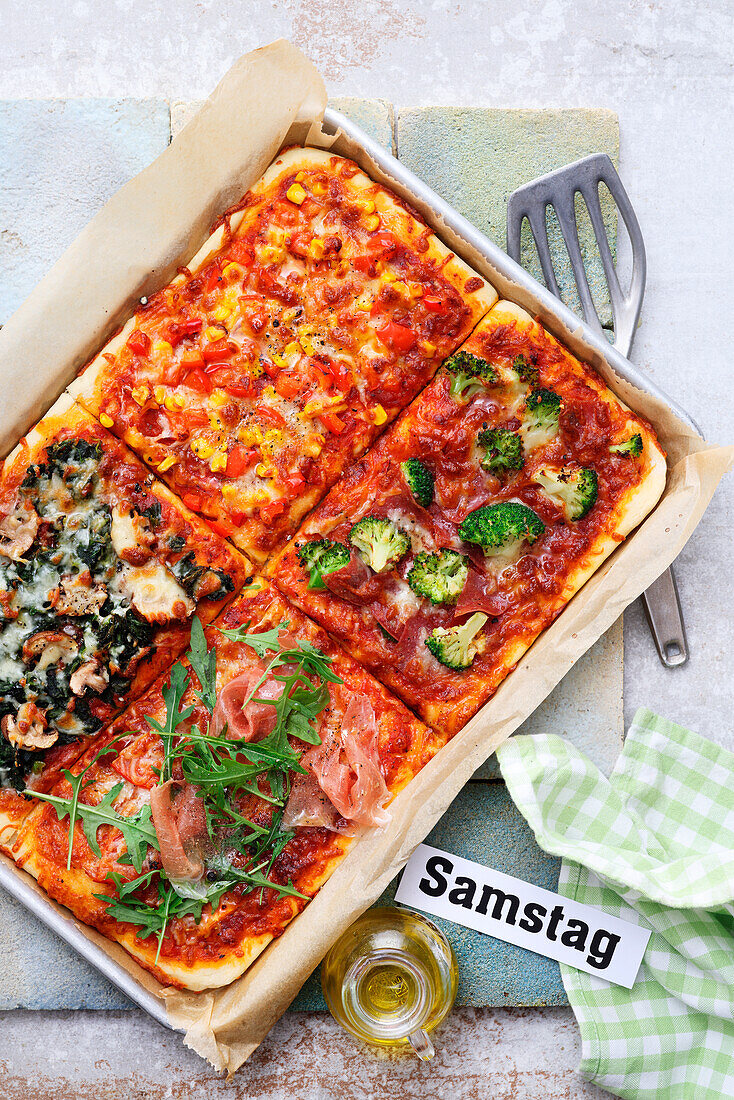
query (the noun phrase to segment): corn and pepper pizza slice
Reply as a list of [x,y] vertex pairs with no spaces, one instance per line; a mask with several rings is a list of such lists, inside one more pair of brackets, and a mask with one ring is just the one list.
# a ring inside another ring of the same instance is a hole
[[389,820],[389,801],[443,745],[445,738],[426,727],[331,640],[264,581],[257,580],[205,631],[195,623],[187,661],[179,663],[98,737],[49,794],[41,793],[14,846],[13,857],[51,896],[120,945],[164,983],[195,990],[229,984],[277,936],[325,882],[358,835]]
[[248,561],[179,502],[120,441],[106,431],[70,398],[64,395],[5,461],[0,478],[0,839],[5,841],[31,804],[18,793],[27,785],[46,790],[112,716],[147,687],[188,645],[190,621],[195,611],[207,623],[241,587],[252,571]]
[[591,368],[577,359],[519,307],[503,301],[493,308],[466,342],[374,448],[340,480],[283,551],[269,563],[268,573],[290,599],[333,633],[349,651],[429,723],[453,734],[480,708],[534,640],[613,550],[655,505],[665,485],[665,456],[650,426],[625,407]]
[[283,542],[334,481],[418,392],[497,299],[496,291],[448,250],[403,202],[366,176],[354,163],[316,148],[292,148],[281,154],[174,281],[146,302],[69,388],[82,404],[146,460],[190,508],[206,516],[243,551],[260,561]]

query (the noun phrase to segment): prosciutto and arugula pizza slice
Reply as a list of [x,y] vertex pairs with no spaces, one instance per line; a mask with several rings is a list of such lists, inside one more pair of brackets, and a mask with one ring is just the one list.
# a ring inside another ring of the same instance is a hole
[[366,457],[350,469],[267,569],[284,593],[346,645],[348,650],[430,724],[453,734],[482,706],[530,645],[594,571],[655,505],[665,484],[665,457],[651,428],[622,404],[590,367],[580,362],[519,307],[503,302],[494,307],[460,349]]
[[335,480],[433,376],[442,360],[458,345],[497,299],[496,291],[451,253],[406,205],[347,160],[313,148],[292,148],[281,154],[172,283],[146,301],[70,387],[83,405],[144,458],[192,509],[208,517],[245,552],[259,562],[282,543]]
[[389,821],[391,799],[444,743],[266,582],[257,580],[205,631],[195,622],[187,656],[99,736],[49,793],[40,792],[11,853],[52,897],[121,946],[164,983],[194,990],[225,985],[235,979],[308,903],[359,836]]
[[46,790],[109,719],[139,694],[187,647],[192,614],[209,622],[236,593],[252,570],[246,560],[185,507],[117,440],[68,397],[63,397],[5,461],[0,478],[0,841],[30,806],[19,794],[27,786]]

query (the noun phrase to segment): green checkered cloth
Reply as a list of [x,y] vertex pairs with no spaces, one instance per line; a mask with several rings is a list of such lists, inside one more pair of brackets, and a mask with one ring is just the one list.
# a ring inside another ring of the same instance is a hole
[[511,794],[545,851],[563,857],[559,893],[653,930],[636,982],[630,991],[562,964],[562,977],[582,1035],[581,1075],[615,1095],[642,1100],[733,1100],[734,1089],[734,755],[694,733],[642,709],[636,715],[611,779],[604,777],[589,759],[557,736],[522,736],[508,740],[498,751],[499,765]]

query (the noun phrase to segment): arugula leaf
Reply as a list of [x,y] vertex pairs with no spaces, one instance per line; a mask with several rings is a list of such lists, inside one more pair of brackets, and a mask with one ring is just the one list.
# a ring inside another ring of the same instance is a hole
[[242,627],[232,630],[220,629],[220,633],[232,641],[243,643],[251,647],[260,658],[264,658],[268,652],[280,652],[279,634],[290,625],[289,621],[283,621],[270,629],[257,633],[248,633],[249,622]]
[[[157,835],[151,819],[150,805],[145,805],[136,816],[126,817],[117,813],[112,804],[124,786],[121,780],[95,805],[87,804],[73,799],[32,791],[27,792],[35,797],[52,805],[60,819],[70,817],[70,844],[73,849],[73,824],[71,817],[73,809],[91,849],[97,858],[101,858],[102,854],[97,839],[97,829],[104,824],[112,825],[122,833],[130,859],[136,871],[141,872],[148,844],[160,851]],[[70,783],[81,778],[72,776],[65,768],[63,772]],[[67,870],[72,865],[68,859]]]
[[211,714],[214,710],[217,695],[216,688],[216,652],[214,648],[207,650],[206,641],[203,627],[198,617],[194,615],[191,625],[190,646],[187,657],[198,679],[201,690],[196,693],[198,697],[204,704]]
[[172,666],[169,682],[163,687],[162,693],[166,706],[166,717],[165,724],[161,725],[156,719],[146,715],[147,724],[161,735],[164,747],[164,760],[161,776],[162,781],[170,777],[171,758],[173,750],[173,739],[179,726],[190,718],[194,710],[194,706],[180,707],[190,683],[188,674],[184,666],[179,661]]

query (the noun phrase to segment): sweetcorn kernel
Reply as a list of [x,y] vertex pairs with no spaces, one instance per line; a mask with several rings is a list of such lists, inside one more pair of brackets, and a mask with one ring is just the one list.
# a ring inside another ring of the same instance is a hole
[[161,461],[157,468],[158,468],[159,472],[164,473],[172,467],[177,463],[176,457],[169,455]]
[[227,459],[226,454],[220,451],[218,451],[212,455],[209,463],[210,467],[213,472],[222,472],[226,469],[227,463]]
[[374,214],[376,210],[376,206],[374,202],[370,200],[362,204],[362,211],[366,214]]
[[325,243],[323,239],[316,237],[312,239],[312,240],[309,246],[309,253],[312,258],[318,261],[324,257],[325,253]]
[[217,388],[210,394],[210,403],[216,408],[220,408],[228,403],[228,398],[224,390]]
[[166,396],[165,388],[161,385],[156,385],[153,391],[153,395],[154,399],[159,405],[163,404]]
[[427,354],[431,355],[435,354],[437,347],[435,344],[429,341],[425,340],[422,344],[424,350]]
[[194,437],[190,443],[190,448],[198,458],[204,460],[208,459],[213,455],[215,448],[208,440],[202,437]]
[[372,232],[378,229],[381,223],[380,218],[378,214],[370,214],[364,220],[364,226],[368,231]]
[[[223,304],[212,311],[211,315],[215,321],[223,322],[229,319],[231,312],[230,308]],[[224,333],[218,332],[214,339],[219,339]]]
[[109,415],[105,413],[100,413],[100,423],[106,428],[112,428],[114,425],[114,420]]
[[266,478],[273,478],[276,472],[274,467],[272,465],[264,463],[259,463],[255,469],[256,473],[261,477]]
[[312,184],[311,190],[314,194],[320,196],[326,194],[327,190],[327,185],[321,181],[317,181]]
[[378,426],[385,423],[387,419],[387,414],[382,405],[378,404],[372,409],[374,422]]
[[368,311],[372,308],[373,300],[371,295],[365,293],[357,298],[354,302],[354,306],[357,310],[364,311]]
[[306,193],[303,187],[298,183],[293,183],[288,189],[286,193],[288,199],[296,205],[301,205],[306,197]]
[[234,262],[230,262],[223,268],[223,275],[229,279],[234,279],[239,277],[243,270],[240,265]]
[[209,412],[208,415],[210,425],[213,430],[218,431],[222,431],[224,427],[222,420],[216,412]]
[[228,482],[222,486],[222,494],[224,498],[228,503],[232,503],[237,500],[239,492],[237,486]]
[[218,326],[208,326],[205,331],[205,335],[210,342],[215,342],[222,338],[226,335],[226,329],[222,326],[216,325]]
[[170,355],[173,350],[172,346],[168,341],[162,340],[157,340],[153,346],[153,352],[159,355]]
[[175,406],[180,409],[185,407],[186,403],[186,397],[182,394],[177,393],[173,395],[172,399]]
[[295,355],[299,355],[301,350],[301,349],[297,341],[292,341],[287,344],[283,350],[283,354],[288,356]]
[[131,392],[134,401],[141,407],[146,403],[150,394],[149,388],[147,384],[142,384],[133,388]]

